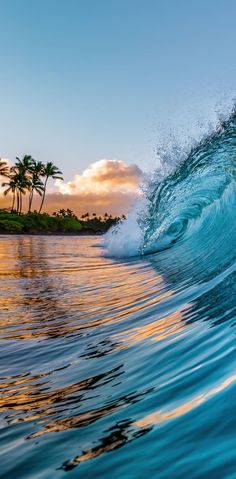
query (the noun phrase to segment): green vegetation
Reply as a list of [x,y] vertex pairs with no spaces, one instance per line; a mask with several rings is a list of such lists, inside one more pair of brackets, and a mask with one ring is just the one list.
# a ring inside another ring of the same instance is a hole
[[86,220],[77,218],[75,214],[69,209],[65,210],[63,209],[56,213],[56,212],[51,216],[47,214],[40,214],[37,212],[32,212],[25,214],[20,214],[6,210],[0,210],[0,233],[2,234],[7,233],[14,234],[100,234],[104,233],[112,226],[117,223],[120,219],[119,217],[113,218],[108,215],[101,218],[86,216]]
[[[22,224],[18,221],[14,221],[14,219],[0,219],[0,231],[3,232],[18,233],[22,232]],[[0,218],[2,218],[1,215]]]
[[84,214],[79,218],[73,213],[73,211],[69,209],[60,209],[58,213],[54,212],[53,215],[54,217],[68,219],[73,219],[81,224],[81,233],[96,234],[101,234],[107,232],[109,228],[110,228],[122,220],[126,219],[125,215],[122,215],[122,217],[113,217],[107,213],[102,216],[97,217],[96,213],[93,213],[91,216],[88,212]]
[[0,233],[29,233],[33,234],[42,233],[77,233],[81,231],[82,227],[80,223],[76,220],[72,218],[62,218],[58,217],[50,216],[46,214],[32,213],[22,214],[21,215],[2,210],[0,212]]

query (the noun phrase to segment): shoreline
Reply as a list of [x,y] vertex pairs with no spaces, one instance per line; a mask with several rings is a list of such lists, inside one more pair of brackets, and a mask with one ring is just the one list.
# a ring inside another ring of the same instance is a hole
[[108,218],[104,220],[96,217],[96,218],[87,219],[86,221],[82,220],[77,220],[79,219],[70,212],[71,216],[53,215],[33,213],[22,214],[12,213],[4,210],[0,210],[0,235],[17,235],[24,236],[22,235],[65,236],[95,236],[93,235],[99,236],[104,234],[113,226],[118,223],[118,218]]
[[102,236],[107,232],[97,232],[89,231],[69,232],[49,232],[45,231],[45,232],[40,231],[36,232],[20,232],[0,231],[0,236]]

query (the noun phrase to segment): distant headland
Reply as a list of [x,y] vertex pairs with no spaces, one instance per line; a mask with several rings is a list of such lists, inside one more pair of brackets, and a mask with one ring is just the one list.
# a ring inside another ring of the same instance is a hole
[[98,218],[94,212],[91,216],[87,213],[78,218],[70,209],[64,210],[63,209],[50,215],[46,213],[31,212],[26,214],[13,212],[3,209],[0,212],[0,234],[44,234],[48,235],[53,234],[69,234],[84,235],[105,234],[112,226],[125,219],[125,214],[120,217],[113,217],[106,212],[103,217],[99,216]]

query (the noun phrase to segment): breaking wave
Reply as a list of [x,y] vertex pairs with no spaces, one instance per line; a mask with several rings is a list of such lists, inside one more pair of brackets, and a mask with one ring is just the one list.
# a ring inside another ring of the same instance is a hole
[[[107,235],[105,241],[105,247],[106,255],[119,256],[130,256],[154,254],[174,248],[176,254],[186,256],[186,260],[191,262],[195,258],[213,262],[218,266],[226,261],[230,264],[234,256],[236,232],[235,212],[236,204],[236,191],[235,187],[236,173],[236,110],[234,109],[227,118],[218,124],[214,131],[193,147],[181,162],[176,161],[174,168],[166,168],[167,174],[163,178],[159,173],[154,174],[147,187],[143,201],[131,214],[127,222],[122,223]],[[178,150],[176,157],[180,155]]]

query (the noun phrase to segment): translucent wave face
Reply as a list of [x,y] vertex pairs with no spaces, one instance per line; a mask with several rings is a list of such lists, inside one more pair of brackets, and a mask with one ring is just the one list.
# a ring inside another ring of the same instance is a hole
[[234,191],[236,174],[235,165],[236,152],[236,116],[234,112],[227,121],[221,124],[217,131],[193,149],[186,159],[177,170],[166,178],[154,188],[150,201],[149,213],[146,219],[146,228],[142,252],[154,251],[162,248],[165,242],[169,245],[183,235],[187,235],[194,222],[202,215],[210,214],[208,220],[211,221],[211,215],[215,215],[216,211],[211,205],[217,205],[219,217],[221,208],[226,210],[229,205],[225,204],[224,197],[231,184]]
[[[140,206],[130,215],[128,220],[109,233],[105,240],[106,254],[117,256],[128,256],[154,253],[164,250],[173,246],[178,247],[184,243],[187,250],[191,249],[193,254],[197,254],[197,248],[203,248],[212,241],[216,242],[222,231],[223,226],[225,230],[224,235],[233,234],[234,229],[235,193],[236,165],[236,111],[234,110],[227,119],[218,124],[217,128],[189,151],[183,160],[178,151],[175,165],[171,154],[169,171],[165,168],[164,177],[160,180],[155,173],[150,180],[145,192],[147,200],[143,202],[142,210]],[[199,241],[204,238],[205,245]],[[206,229],[208,233],[207,239],[205,235]],[[164,163],[168,162],[165,156]],[[208,230],[211,224],[211,231]]]

